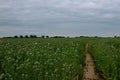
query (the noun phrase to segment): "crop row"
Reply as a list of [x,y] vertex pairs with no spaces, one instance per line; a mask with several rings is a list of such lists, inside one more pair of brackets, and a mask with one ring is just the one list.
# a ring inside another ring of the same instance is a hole
[[107,39],[91,39],[89,43],[89,52],[91,53],[95,63],[96,69],[96,70],[99,74],[99,75],[102,79],[103,80],[120,80],[120,39],[114,39],[116,38],[112,39],[108,38],[110,39],[105,38]]
[[77,39],[68,38],[64,39],[56,38],[58,39],[53,38],[43,39],[36,38],[32,38],[24,39],[25,38],[19,39],[14,39],[10,38],[12,39],[0,39],[0,80],[71,80],[77,76],[78,74],[79,76],[79,78],[82,79],[83,73],[84,64],[85,56],[85,52],[84,48],[86,43],[87,43],[88,41],[89,45],[88,49],[92,56],[95,64],[95,68],[99,75],[102,80],[120,80],[120,40],[116,38],[112,39],[113,38],[87,38]]
[[53,39],[43,39],[35,38],[37,39],[32,38],[26,39],[22,38],[24,39],[0,39],[0,80],[40,80],[70,80],[79,74],[81,79],[83,74],[84,58],[85,58],[84,54],[84,50],[85,42],[80,40],[81,39]]

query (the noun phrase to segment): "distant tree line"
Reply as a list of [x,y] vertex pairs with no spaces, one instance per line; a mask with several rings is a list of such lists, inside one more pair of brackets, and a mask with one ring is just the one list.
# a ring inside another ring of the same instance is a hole
[[43,36],[39,37],[36,35],[24,35],[26,36],[21,35],[17,36],[19,35],[15,35],[14,37],[6,37],[9,38],[50,38],[49,36],[41,35]]
[[2,37],[5,38],[71,38],[69,36],[65,37],[66,36],[53,36],[51,37],[47,35],[42,35],[38,37],[37,35],[16,35],[12,37],[11,36],[9,37]]
[[37,36],[35,35],[24,35],[26,36],[21,35],[19,36],[15,35],[14,38],[37,38]]
[[65,36],[53,36],[55,37],[50,37],[53,38],[65,38]]
[[120,36],[116,36],[115,34],[114,38],[120,38]]
[[[35,36],[37,35],[28,35],[30,36],[26,35],[25,36],[21,35],[18,35],[20,36],[15,35],[14,38],[66,38],[65,36],[56,36],[50,37],[47,35],[48,36],[43,35],[40,37]],[[68,38],[70,37],[67,37],[67,39]]]
[[[5,38],[101,38],[103,37],[95,36],[80,36],[74,37],[66,36],[68,37],[62,36],[53,36],[51,37],[47,35],[42,35],[38,37],[37,35],[16,35],[12,37],[2,37]],[[116,36],[116,35],[112,38],[120,38],[120,36]]]

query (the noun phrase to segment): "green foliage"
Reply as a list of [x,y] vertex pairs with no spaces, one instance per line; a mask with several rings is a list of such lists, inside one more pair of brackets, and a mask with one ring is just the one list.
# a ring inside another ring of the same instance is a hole
[[93,56],[96,67],[97,72],[99,72],[100,76],[104,77],[102,78],[106,80],[106,79],[109,80],[120,80],[120,40],[118,39],[116,39],[112,38],[114,39],[107,38],[109,39],[105,38],[107,39],[91,39],[89,43],[89,50],[92,55]]
[[89,49],[88,49],[92,56],[95,63],[95,68],[96,70],[99,74],[102,79],[103,80],[120,80],[120,42],[119,38],[71,38],[45,38],[47,39],[41,38],[8,38],[4,39],[0,39],[0,80],[70,80],[77,76],[78,74],[80,75],[80,79],[82,79],[83,73],[84,64],[85,56],[85,48],[84,48],[86,43],[89,43]]
[[51,38],[53,39],[47,38],[48,39],[34,38],[24,38],[20,39],[18,38],[14,39],[10,38],[12,39],[0,39],[0,80],[2,79],[5,80],[70,80],[78,74],[80,74],[81,79],[83,74],[84,58],[85,58],[84,51],[85,41],[84,41],[80,39],[57,39]]

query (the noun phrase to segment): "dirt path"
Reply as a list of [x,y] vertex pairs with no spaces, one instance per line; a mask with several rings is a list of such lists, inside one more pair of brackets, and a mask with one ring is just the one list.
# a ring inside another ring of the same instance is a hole
[[85,49],[86,47],[86,54],[85,65],[83,77],[83,80],[99,80],[99,78],[95,72],[94,67],[94,63],[91,56],[88,52],[87,50],[88,46],[88,45],[87,43]]

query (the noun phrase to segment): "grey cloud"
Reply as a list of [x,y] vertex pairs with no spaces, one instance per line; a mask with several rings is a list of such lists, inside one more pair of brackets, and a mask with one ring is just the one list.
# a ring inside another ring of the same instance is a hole
[[[119,33],[116,34],[120,34],[119,32],[118,32],[120,23],[119,24],[120,18],[120,10],[118,9],[120,6],[120,1],[118,0],[1,0],[0,3],[0,27],[2,34],[4,33],[5,35],[6,31],[7,30],[4,31],[5,28],[2,27],[6,27],[4,26],[10,27],[8,31],[11,31],[12,33],[11,29],[13,29],[13,31],[19,30],[22,32],[35,32],[39,33],[39,29],[43,34],[45,32],[47,35],[47,32],[52,34],[55,33],[62,34],[72,33],[72,31],[74,35],[81,34],[80,32],[87,34],[86,30],[88,30],[88,34],[92,33],[90,34],[92,35],[97,33],[95,33],[96,29],[97,31],[101,30],[100,34],[102,34],[102,30],[104,32],[106,32],[102,29],[107,28],[109,33],[112,27]],[[61,33],[62,29],[64,31]]]

